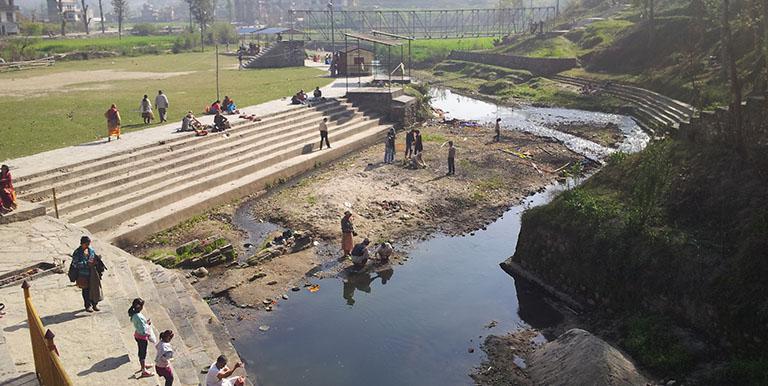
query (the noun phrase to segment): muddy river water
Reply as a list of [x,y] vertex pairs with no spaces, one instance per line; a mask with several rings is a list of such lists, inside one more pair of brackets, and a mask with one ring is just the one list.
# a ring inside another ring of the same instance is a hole
[[[547,203],[563,186],[555,185],[515,206],[486,228],[469,235],[452,237],[441,235],[397,248],[408,252],[409,260],[403,265],[398,265],[369,274],[352,274],[343,278],[313,279],[319,291],[288,292],[289,300],[281,302],[274,312],[261,314],[257,323],[245,321],[229,325],[230,332],[236,337],[235,346],[246,361],[249,373],[261,385],[456,385],[473,384],[468,374],[484,359],[480,344],[487,334],[502,334],[524,326],[542,328],[557,323],[561,316],[542,301],[538,294],[523,287],[497,265],[514,253],[520,229],[521,214],[526,208]],[[628,139],[619,147],[627,152],[641,149],[649,139],[629,117],[564,109],[506,108],[443,91],[435,91],[432,104],[456,118],[490,122],[501,116],[505,128],[514,128],[557,138],[576,151],[594,157],[603,157],[614,150],[544,127],[548,121],[616,122]],[[253,232],[261,232],[265,225],[252,227]],[[237,222],[248,222],[248,216],[240,216]],[[259,243],[255,234],[250,242]]]

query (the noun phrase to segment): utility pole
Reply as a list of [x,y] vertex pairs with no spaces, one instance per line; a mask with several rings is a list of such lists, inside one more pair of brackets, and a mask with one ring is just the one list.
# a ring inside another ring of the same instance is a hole
[[217,95],[216,100],[220,100],[219,75],[219,57],[218,48],[218,44],[216,41],[215,45],[216,65],[216,91]]
[[331,52],[334,53],[335,51],[335,33],[334,29],[335,25],[333,10],[333,4],[332,0],[330,0],[327,5],[329,9],[330,13],[331,23]]

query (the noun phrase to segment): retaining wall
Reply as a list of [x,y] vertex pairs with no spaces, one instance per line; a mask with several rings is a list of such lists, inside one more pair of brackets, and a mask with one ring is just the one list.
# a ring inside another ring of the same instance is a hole
[[535,74],[546,75],[556,74],[579,66],[576,58],[536,58],[520,56],[482,52],[466,51],[459,51],[453,50],[448,59],[474,62],[515,69],[527,70]]

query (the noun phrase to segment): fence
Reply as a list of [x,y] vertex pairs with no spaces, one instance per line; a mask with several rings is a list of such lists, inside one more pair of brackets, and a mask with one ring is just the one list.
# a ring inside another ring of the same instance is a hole
[[17,70],[21,70],[39,67],[46,67],[55,65],[55,60],[51,57],[47,57],[49,58],[45,58],[34,60],[26,61],[12,62],[0,63],[0,72],[13,71]]
[[68,375],[65,371],[59,358],[59,354],[54,342],[55,336],[51,330],[45,330],[41,320],[38,315],[32,302],[29,290],[30,286],[26,281],[22,284],[32,347],[35,366],[35,370],[38,380],[42,386],[72,386],[73,384]]

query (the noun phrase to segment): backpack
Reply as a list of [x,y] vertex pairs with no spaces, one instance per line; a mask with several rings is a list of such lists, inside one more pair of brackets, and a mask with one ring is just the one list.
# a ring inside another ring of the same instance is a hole
[[72,282],[76,282],[77,279],[79,275],[79,271],[78,270],[74,265],[74,258],[73,258],[68,270],[68,277],[71,283]]

